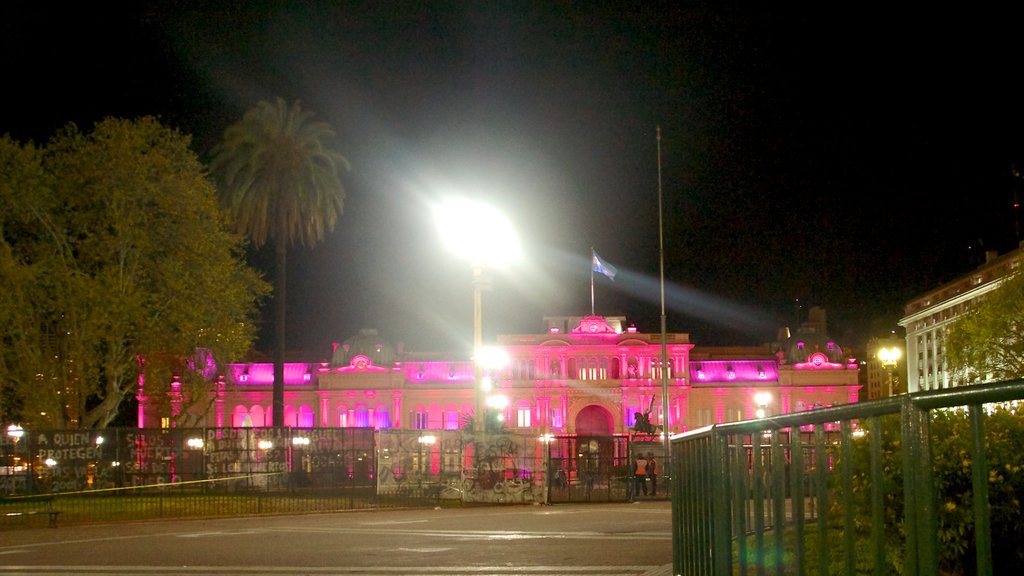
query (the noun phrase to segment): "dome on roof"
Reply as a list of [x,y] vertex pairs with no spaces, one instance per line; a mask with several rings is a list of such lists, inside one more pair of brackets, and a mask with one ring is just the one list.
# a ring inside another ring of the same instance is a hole
[[800,363],[807,362],[812,354],[819,352],[825,354],[830,362],[843,363],[845,359],[842,348],[827,335],[827,322],[825,310],[819,307],[812,307],[808,314],[808,319],[802,323],[793,335],[786,338],[780,342],[780,351],[784,353],[786,363]]
[[842,348],[826,335],[809,332],[800,332],[783,343],[782,347],[787,364],[807,362],[812,354],[819,352],[824,353],[830,362],[841,363],[845,360]]
[[397,354],[395,349],[388,341],[381,337],[376,329],[361,329],[358,334],[347,339],[340,345],[335,345],[331,363],[333,367],[348,365],[354,357],[362,355],[368,358],[373,365],[383,367],[389,367],[397,360]]

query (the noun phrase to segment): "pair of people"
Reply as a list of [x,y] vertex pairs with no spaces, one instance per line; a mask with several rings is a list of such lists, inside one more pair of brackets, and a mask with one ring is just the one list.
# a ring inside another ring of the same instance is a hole
[[649,479],[651,483],[650,496],[656,496],[657,490],[657,463],[652,452],[647,452],[647,454],[639,453],[633,461],[632,468],[633,475],[630,496],[630,501],[634,501],[641,493],[646,497],[648,494],[647,482]]

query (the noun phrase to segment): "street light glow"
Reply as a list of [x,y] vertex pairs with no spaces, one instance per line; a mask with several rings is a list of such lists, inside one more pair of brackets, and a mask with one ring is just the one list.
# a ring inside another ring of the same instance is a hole
[[488,285],[483,268],[499,266],[518,259],[520,251],[518,238],[509,220],[491,207],[462,198],[449,198],[434,208],[434,216],[442,241],[452,253],[470,261],[473,277],[473,325],[474,331],[473,346],[475,377],[475,429],[479,432],[484,431],[483,412],[483,373],[485,364],[494,363],[496,359],[488,357],[482,346],[482,290]]
[[754,400],[757,407],[754,415],[758,418],[764,418],[767,413],[766,407],[771,402],[772,398],[771,394],[767,392],[759,392],[754,395]]
[[507,397],[502,395],[496,395],[492,396],[489,396],[486,401],[487,406],[496,409],[503,409],[507,407],[509,402]]
[[884,366],[895,366],[900,358],[901,357],[901,353],[900,349],[895,347],[890,348],[882,347],[877,354],[879,359]]
[[507,351],[503,348],[491,346],[484,347],[482,346],[475,351],[475,361],[483,370],[497,370],[503,368],[509,364],[509,357]]
[[492,207],[462,198],[450,198],[441,203],[434,211],[435,221],[444,244],[452,253],[469,260],[473,266],[498,266],[516,260],[520,253],[519,241],[511,222]]

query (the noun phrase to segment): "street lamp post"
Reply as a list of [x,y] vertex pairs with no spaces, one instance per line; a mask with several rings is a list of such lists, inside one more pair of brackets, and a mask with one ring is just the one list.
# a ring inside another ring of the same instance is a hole
[[[12,424],[7,427],[7,435],[13,441],[14,447],[12,452],[13,460],[12,464],[14,465],[12,472],[16,472],[20,471],[19,468],[18,443],[25,433],[23,428],[17,424]],[[31,461],[27,460],[26,472],[30,477],[31,471],[30,467]]]
[[894,396],[893,395],[894,371],[901,356],[901,352],[899,348],[895,347],[883,347],[878,351],[877,356],[881,364],[887,373],[888,389],[888,397]]
[[519,253],[518,239],[509,221],[497,211],[485,205],[463,199],[450,199],[435,209],[435,221],[445,244],[452,252],[470,261],[473,277],[473,315],[474,395],[474,431],[484,432],[485,392],[482,388],[484,367],[478,358],[483,346],[482,291],[490,286],[484,272],[484,267],[498,266],[516,258]]
[[754,400],[757,407],[754,415],[758,418],[765,418],[768,414],[768,404],[771,402],[772,398],[771,394],[767,392],[759,392],[754,395]]

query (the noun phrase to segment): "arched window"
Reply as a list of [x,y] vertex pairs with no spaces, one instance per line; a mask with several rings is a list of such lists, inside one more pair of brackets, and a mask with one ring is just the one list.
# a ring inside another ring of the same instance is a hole
[[310,428],[315,427],[314,413],[312,409],[309,405],[301,405],[298,410],[297,427]]
[[290,405],[286,405],[284,408],[284,426],[293,427],[297,427],[297,412],[294,406]]
[[366,405],[360,404],[356,406],[354,417],[355,421],[351,424],[355,427],[370,427],[371,425],[369,415],[369,411]]
[[387,406],[382,403],[376,405],[375,414],[375,429],[388,429],[392,427],[390,416]]
[[252,427],[263,427],[268,425],[266,421],[265,412],[262,406],[255,405],[250,408],[249,413]]
[[237,405],[233,410],[231,418],[231,426],[240,428],[245,425],[246,418],[248,415],[248,411],[245,406]]

